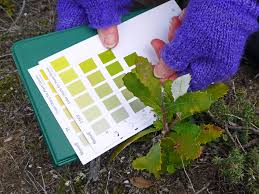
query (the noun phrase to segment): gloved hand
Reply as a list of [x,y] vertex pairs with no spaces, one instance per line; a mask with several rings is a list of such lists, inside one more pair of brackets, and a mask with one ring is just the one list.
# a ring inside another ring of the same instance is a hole
[[113,48],[117,44],[119,40],[117,26],[121,20],[121,16],[127,12],[127,9],[130,5],[131,0],[58,0],[57,8],[57,12],[58,16],[57,21],[56,30],[62,30],[73,27],[81,25],[86,24],[93,28],[98,29],[98,33],[102,42],[106,48]]
[[[161,57],[163,62],[173,70],[176,71],[178,76],[185,74],[190,73],[192,77],[190,89],[193,91],[203,89],[213,83],[228,80],[235,74],[238,69],[245,45],[247,39],[250,34],[258,29],[257,17],[259,14],[259,5],[256,0],[191,0],[188,6],[182,25],[177,31],[174,40],[164,46],[161,51]],[[157,75],[160,78],[164,78],[169,75],[164,75]],[[160,74],[160,70],[155,73]]]

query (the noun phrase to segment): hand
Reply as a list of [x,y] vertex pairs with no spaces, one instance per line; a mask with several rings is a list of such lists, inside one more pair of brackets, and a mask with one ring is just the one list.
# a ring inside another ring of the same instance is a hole
[[[162,48],[163,48],[165,44],[166,43],[159,39],[153,39],[151,43],[156,53],[158,58],[159,58],[159,62],[154,67],[154,76],[160,79],[162,83],[167,80],[174,80],[177,78],[177,74],[176,73],[173,69],[166,65],[162,58],[161,59],[160,52]],[[184,9],[181,14],[180,16],[176,16],[172,18],[169,29],[168,36],[168,40],[171,41],[175,38],[175,34],[178,28],[180,27],[184,17],[185,13],[185,9]]]

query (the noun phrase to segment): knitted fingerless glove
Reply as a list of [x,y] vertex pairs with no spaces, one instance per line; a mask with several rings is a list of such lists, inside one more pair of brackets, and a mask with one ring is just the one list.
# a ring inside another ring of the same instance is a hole
[[179,75],[190,73],[192,77],[190,89],[191,91],[203,89],[212,83],[224,81],[229,79],[235,74],[238,69],[241,57],[243,53],[246,41],[250,34],[258,29],[257,17],[259,14],[259,5],[256,0],[191,0],[187,8],[186,16],[182,25],[176,33],[175,39],[164,47],[161,53],[162,58],[164,62],[178,72]]
[[88,24],[90,27],[98,29],[108,27],[112,25],[116,25],[120,23],[121,19],[121,16],[127,12],[127,9],[130,5],[131,0],[59,0],[57,6],[58,20],[56,28],[57,30],[61,30],[73,27],[84,24]]

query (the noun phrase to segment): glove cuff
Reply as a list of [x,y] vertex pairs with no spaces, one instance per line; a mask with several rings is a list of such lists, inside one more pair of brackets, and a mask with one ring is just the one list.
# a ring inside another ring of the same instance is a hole
[[81,0],[77,0],[80,4],[85,10],[88,19],[89,25],[90,27],[98,29],[101,28],[105,28],[110,26],[119,24],[121,21],[121,16],[126,13],[127,13],[127,6],[128,8],[131,1],[129,0]]

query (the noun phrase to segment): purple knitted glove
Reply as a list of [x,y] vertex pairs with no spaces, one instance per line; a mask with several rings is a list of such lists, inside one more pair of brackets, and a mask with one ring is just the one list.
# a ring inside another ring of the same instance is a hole
[[175,39],[163,48],[161,54],[163,61],[173,69],[177,71],[178,75],[190,73],[192,77],[190,91],[203,89],[213,83],[227,80],[231,78],[237,71],[247,38],[250,34],[258,29],[257,17],[259,14],[259,4],[254,0],[190,0],[190,1],[183,24],[176,33]]
[[98,29],[101,28],[105,28],[110,26],[120,24],[121,16],[127,12],[127,8],[130,4],[131,0],[58,0],[57,8],[58,18],[57,24],[56,26],[56,30],[61,30],[77,26],[84,24],[88,24],[90,27]]

